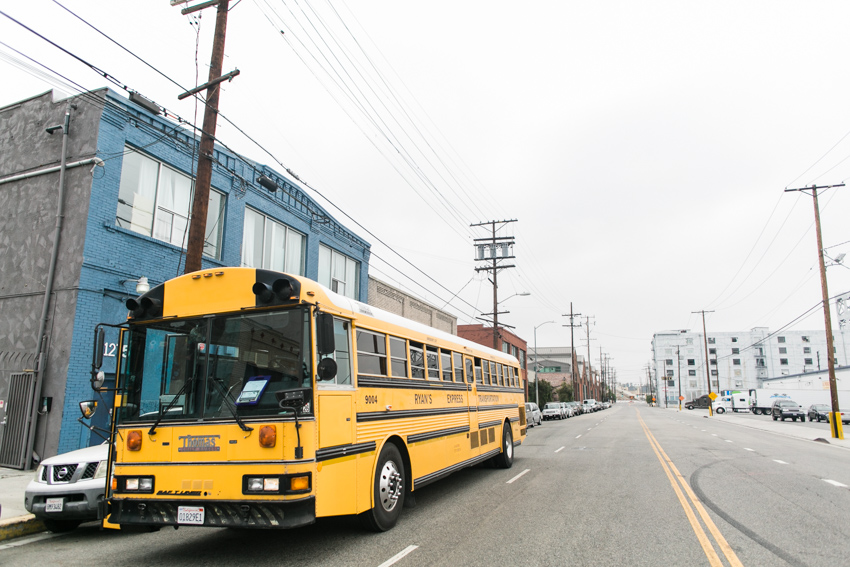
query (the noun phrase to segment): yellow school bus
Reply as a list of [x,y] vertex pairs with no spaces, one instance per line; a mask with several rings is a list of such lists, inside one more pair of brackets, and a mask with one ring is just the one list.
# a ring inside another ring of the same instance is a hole
[[[416,490],[463,468],[487,461],[508,469],[527,431],[518,362],[514,357],[344,297],[302,277],[248,267],[197,271],[171,280],[128,302],[129,318],[121,327],[112,429],[111,481],[101,515],[108,523],[121,525],[289,528],[313,523],[317,517],[359,514],[369,528],[380,531],[394,527],[406,499],[410,502]],[[92,382],[96,390],[103,390],[101,330],[97,332]]]

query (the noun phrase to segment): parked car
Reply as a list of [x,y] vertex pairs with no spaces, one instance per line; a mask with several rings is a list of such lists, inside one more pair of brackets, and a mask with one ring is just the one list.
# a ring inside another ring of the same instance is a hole
[[544,420],[557,419],[564,419],[565,417],[564,410],[562,406],[559,402],[548,402],[544,407],[542,414]]
[[526,412],[526,417],[527,427],[533,427],[537,425],[541,425],[543,421],[542,414],[537,404],[533,402],[525,402]]
[[39,464],[34,478],[25,489],[25,508],[43,522],[49,531],[62,532],[73,530],[81,523],[98,519],[98,502],[104,498],[109,444],[102,444],[66,453],[45,459]]
[[568,418],[572,417],[574,413],[573,411],[573,407],[567,402],[561,402],[562,407],[564,411],[566,417]]
[[695,399],[689,401],[684,404],[686,409],[692,410],[696,408],[708,408],[711,404],[711,400],[708,395],[703,395]]
[[814,404],[809,407],[807,412],[807,416],[810,421],[815,421],[819,422],[828,420],[828,415],[831,410],[830,406],[823,404]]
[[596,406],[596,399],[585,399],[582,404],[585,413],[593,412],[599,410]]
[[572,410],[572,415],[575,416],[580,415],[582,412],[582,408],[580,403],[573,401],[571,402],[566,402],[571,406]]
[[790,418],[795,422],[798,418],[805,423],[806,417],[805,413],[803,410],[797,403],[791,400],[785,399],[783,400],[776,400],[771,407],[771,415],[774,421],[780,418],[783,422],[786,418]]
[[[850,411],[846,411],[840,408],[839,412],[841,415],[841,420],[843,424],[847,424],[850,423]],[[831,423],[831,413],[827,413],[827,421]]]

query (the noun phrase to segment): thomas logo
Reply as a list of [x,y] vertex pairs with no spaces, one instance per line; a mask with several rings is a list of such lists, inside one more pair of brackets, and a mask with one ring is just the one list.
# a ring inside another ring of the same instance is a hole
[[215,452],[220,451],[220,446],[218,446],[217,441],[220,437],[220,435],[202,435],[198,436],[187,435],[178,437],[182,442],[182,446],[178,447],[178,452]]

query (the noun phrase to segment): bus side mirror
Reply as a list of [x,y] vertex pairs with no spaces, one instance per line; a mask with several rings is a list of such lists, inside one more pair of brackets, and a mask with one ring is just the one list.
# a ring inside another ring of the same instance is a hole
[[97,405],[97,400],[88,400],[86,401],[80,402],[80,409],[84,419],[88,419],[92,417],[96,411]]
[[104,350],[105,332],[102,327],[97,327],[95,333],[95,341],[92,361],[91,380],[92,390],[99,390],[102,386],[105,379],[105,375],[100,369],[103,363]]
[[320,361],[317,367],[318,378],[323,381],[330,380],[336,377],[338,369],[336,361],[331,358],[325,358]]
[[334,319],[332,315],[328,313],[320,313],[317,318],[317,327],[316,331],[317,337],[317,351],[319,355],[325,355],[335,353]]

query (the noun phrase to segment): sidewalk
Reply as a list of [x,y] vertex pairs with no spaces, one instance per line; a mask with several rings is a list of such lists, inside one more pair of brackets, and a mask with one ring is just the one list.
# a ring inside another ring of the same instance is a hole
[[34,475],[34,471],[22,471],[14,469],[0,467],[0,542],[25,535],[40,532],[45,530],[44,524],[26,511],[24,503],[24,495],[26,487]]
[[[707,409],[698,409],[692,410],[682,409],[681,414],[696,417],[702,417],[708,420],[720,421],[742,427],[759,430],[797,439],[815,441],[850,450],[850,425],[843,425],[845,439],[832,439],[829,424],[822,422],[823,429],[816,429],[789,421],[773,421],[770,416],[752,416],[748,414],[735,414],[727,412],[709,417]],[[678,412],[677,407],[668,407],[666,411]],[[660,409],[665,410],[662,406]]]

